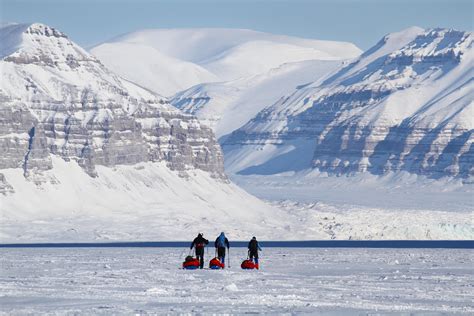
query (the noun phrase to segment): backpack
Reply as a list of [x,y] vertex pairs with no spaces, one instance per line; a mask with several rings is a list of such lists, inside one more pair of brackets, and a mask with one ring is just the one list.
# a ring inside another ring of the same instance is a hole
[[224,248],[225,246],[225,236],[222,236],[222,235],[218,237],[217,243],[217,247],[220,248]]
[[194,260],[195,259],[191,256],[187,256],[185,259],[185,262],[189,262]]
[[251,240],[249,244],[249,250],[252,252],[257,252],[258,248],[258,244],[257,240]]

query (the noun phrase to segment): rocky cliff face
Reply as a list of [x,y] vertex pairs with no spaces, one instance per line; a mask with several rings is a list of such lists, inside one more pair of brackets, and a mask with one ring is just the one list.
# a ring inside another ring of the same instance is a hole
[[[466,178],[474,175],[474,135],[474,97],[472,33],[446,29],[423,30],[418,28],[412,28],[401,32],[388,35],[359,58],[330,75],[323,82],[295,91],[292,96],[282,99],[260,112],[254,119],[232,134],[223,145],[231,170],[245,174],[260,173],[274,173],[314,168],[331,173],[342,174],[357,172],[370,172],[376,174],[402,170],[431,177],[452,176]],[[259,162],[238,165],[236,157],[242,157],[242,151],[255,156]],[[306,159],[295,161],[290,159],[292,152],[307,152]]]
[[[90,176],[95,177],[95,166],[129,165],[149,161],[166,161],[169,168],[185,174],[187,170],[198,168],[211,173],[214,177],[225,178],[221,150],[212,131],[191,115],[184,114],[168,104],[167,100],[118,77],[107,69],[94,57],[68,39],[66,35],[50,27],[40,24],[25,25],[9,25],[0,29],[0,38],[2,42],[0,67],[2,78],[0,89],[0,169],[13,168],[22,168],[24,176],[36,182],[42,182],[41,172],[52,168],[51,155],[57,155],[67,161],[76,160]],[[4,176],[0,175],[0,192],[12,192],[12,187]]]

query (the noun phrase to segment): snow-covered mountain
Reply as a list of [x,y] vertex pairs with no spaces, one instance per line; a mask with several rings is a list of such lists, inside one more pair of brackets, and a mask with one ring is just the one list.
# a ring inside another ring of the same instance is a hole
[[447,29],[424,29],[413,27],[397,33],[389,34],[351,63],[343,66],[315,83],[296,89],[291,96],[282,98],[277,102],[265,108],[247,124],[227,137],[223,145],[226,158],[226,170],[243,174],[274,174],[289,171],[316,169],[338,174],[360,172],[379,174],[401,170],[436,178],[445,175],[465,178],[474,175],[474,147],[473,143],[474,111],[474,98],[472,33]]
[[[26,177],[31,169],[47,170],[51,168],[50,154],[58,155],[66,159],[75,159],[90,175],[94,176],[96,164],[111,166],[118,164],[133,164],[145,161],[167,161],[171,169],[184,171],[188,168],[202,169],[223,177],[222,160],[220,149],[210,129],[202,125],[193,117],[182,113],[168,104],[167,100],[125,81],[109,71],[94,57],[70,41],[65,34],[42,24],[14,25],[2,28],[1,37],[7,39],[2,54],[2,83],[1,87],[3,128],[6,137],[1,138],[7,153],[3,157],[2,168],[23,167]],[[22,149],[27,150],[26,156]]]
[[166,55],[155,48],[147,45],[124,42],[118,42],[116,43],[105,43],[92,49],[92,53],[100,58],[104,64],[118,74],[125,78],[157,93],[165,95],[171,95],[178,91],[202,82],[212,82],[219,81],[219,78],[211,72],[202,67],[197,64]]
[[91,52],[101,60],[108,67],[123,77],[151,90],[164,95],[169,96],[200,83],[212,82],[229,81],[265,73],[286,63],[310,60],[337,60],[354,57],[360,54],[360,50],[351,43],[312,40],[240,29],[204,29],[157,29],[143,30],[120,36],[109,41],[92,48]]
[[1,240],[56,240],[115,239],[144,236],[133,232],[148,225],[146,238],[175,238],[193,223],[203,222],[192,229],[194,233],[205,228],[217,232],[227,228],[243,238],[245,232],[277,232],[279,228],[271,223],[275,217],[274,208],[266,205],[229,182],[224,173],[221,149],[211,129],[201,124],[194,116],[183,113],[170,105],[163,97],[135,85],[111,72],[92,55],[74,43],[63,33],[46,25],[36,24],[11,24],[0,28],[1,55],[0,116],[0,190]]

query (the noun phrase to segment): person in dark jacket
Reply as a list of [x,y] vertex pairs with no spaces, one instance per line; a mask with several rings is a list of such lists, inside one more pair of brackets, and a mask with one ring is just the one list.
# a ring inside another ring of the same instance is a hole
[[256,269],[259,269],[259,262],[258,251],[261,250],[259,251],[263,250],[261,249],[257,240],[255,236],[253,236],[248,245],[248,247],[249,259],[251,260],[255,263],[256,267]]
[[230,245],[228,240],[225,235],[224,232],[220,232],[222,233],[216,238],[215,245],[216,250],[217,248],[217,256],[220,262],[224,264],[225,264],[226,246],[228,250],[230,246]]
[[190,247],[190,249],[195,248],[196,257],[199,259],[200,265],[200,269],[203,269],[204,263],[204,248],[209,242],[208,240],[204,238],[202,233],[199,233],[198,235],[193,241]]

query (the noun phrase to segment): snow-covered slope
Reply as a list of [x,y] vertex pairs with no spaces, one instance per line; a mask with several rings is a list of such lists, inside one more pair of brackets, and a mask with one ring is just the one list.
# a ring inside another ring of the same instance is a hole
[[231,81],[215,83],[204,83],[192,87],[175,95],[170,101],[173,105],[187,113],[193,114],[213,128],[218,138],[228,134],[242,126],[259,113],[262,109],[276,101],[283,96],[291,94],[297,86],[313,82],[316,79],[323,76],[340,65],[342,61],[330,61],[310,60],[299,62],[287,63],[275,68],[257,75]]
[[267,40],[256,40],[244,43],[224,51],[216,56],[201,62],[204,67],[217,75],[222,80],[233,80],[237,78],[242,78],[266,72],[283,64],[290,62],[295,62],[309,60],[338,60],[342,58],[336,55],[332,55],[320,49],[284,43],[274,42]]
[[205,82],[213,82],[219,80],[217,76],[199,65],[170,56],[164,54],[155,48],[144,44],[124,43],[119,42],[117,43],[105,43],[93,49],[92,51],[94,55],[99,56],[106,66],[125,78],[151,90],[166,95],[170,95],[174,93],[178,90],[183,90],[198,83]]
[[149,29],[135,32],[118,37],[92,48],[91,52],[99,58],[104,64],[124,77],[154,91],[168,96],[197,84],[208,82],[228,81],[264,73],[285,63],[309,60],[337,60],[354,57],[361,53],[352,43],[311,40],[240,29]]
[[217,231],[226,228],[242,238],[256,231],[276,233],[280,229],[271,223],[277,216],[274,209],[229,183],[224,173],[221,150],[212,131],[191,115],[185,114],[168,104],[168,100],[123,79],[111,72],[93,56],[68,39],[66,35],[46,25],[36,23],[8,25],[0,29],[2,44],[0,99],[0,193],[1,241],[62,240],[127,239],[134,230],[161,230],[156,234],[151,233],[147,236],[172,236],[176,239],[180,231],[188,228],[197,231],[205,228]]
[[217,235],[220,231],[224,231],[235,239],[246,239],[254,234],[270,239],[286,238],[294,234],[304,239],[304,230],[285,227],[285,213],[264,203],[233,184],[210,177],[208,173],[197,169],[188,172],[188,177],[181,177],[167,167],[165,162],[142,162],[132,165],[118,165],[112,168],[100,165],[96,167],[96,177],[88,176],[77,163],[52,156],[52,169],[45,171],[42,175],[55,180],[38,185],[24,178],[22,170],[18,168],[3,169],[2,171],[14,189],[14,194],[0,195],[0,243],[16,242],[136,240],[180,240],[199,231]]
[[370,172],[376,174],[402,170],[434,177],[448,175],[466,178],[474,174],[473,128],[474,122],[474,97],[472,33],[446,29],[425,30],[414,27],[398,33],[389,34],[355,61],[342,67],[324,79],[298,89],[291,95],[262,110],[254,119],[228,137],[224,144],[227,171],[245,174],[270,174],[314,168],[332,173]]
[[350,43],[317,40],[300,38],[282,35],[273,34],[245,29],[207,28],[195,28],[191,29],[152,29],[139,31],[127,34],[115,38],[110,42],[146,43],[158,49],[167,55],[196,63],[200,63],[237,46],[254,41],[267,41],[317,49],[333,56],[338,56],[342,58],[349,58],[360,51],[357,47]]

